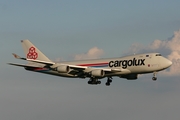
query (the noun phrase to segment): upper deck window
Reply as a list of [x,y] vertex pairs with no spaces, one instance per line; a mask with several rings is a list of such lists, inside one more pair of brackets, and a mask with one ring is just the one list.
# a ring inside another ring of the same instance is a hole
[[156,54],[156,56],[161,56],[161,54]]

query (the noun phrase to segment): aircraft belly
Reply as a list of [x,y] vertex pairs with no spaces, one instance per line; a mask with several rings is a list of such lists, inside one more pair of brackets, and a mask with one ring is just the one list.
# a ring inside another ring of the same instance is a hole
[[128,73],[116,72],[114,73],[109,73],[105,74],[105,77],[110,76],[117,76],[126,74],[130,74]]
[[128,69],[133,73],[137,73],[139,74],[146,73],[151,73],[155,71],[159,71],[162,69],[159,69],[159,66],[154,64],[150,64],[146,66],[135,66],[131,68]]

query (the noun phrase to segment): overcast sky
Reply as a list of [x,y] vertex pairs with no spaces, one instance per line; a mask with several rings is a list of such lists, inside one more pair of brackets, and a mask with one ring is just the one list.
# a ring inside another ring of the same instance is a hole
[[[1,54],[0,65],[0,119],[5,120],[98,120],[176,120],[180,118],[180,63],[180,6],[180,0],[152,0],[148,2],[143,0],[93,0],[89,1],[83,0],[53,0],[49,1],[37,0],[26,1],[22,0],[0,0],[0,56]],[[10,53],[16,53],[22,56],[25,56],[19,41],[23,39],[28,39],[33,43],[51,59],[55,61],[74,60],[97,58],[117,57],[129,54],[149,52],[160,52],[164,56],[174,62],[171,68],[162,72],[158,73],[158,80],[155,82],[151,80],[153,74],[139,76],[139,79],[135,81],[129,81],[115,77],[110,87],[105,86],[106,79],[102,79],[102,84],[97,86],[87,85],[88,79],[72,79],[53,76],[25,71],[24,69],[7,65],[8,62],[23,63],[23,61],[15,60]]]

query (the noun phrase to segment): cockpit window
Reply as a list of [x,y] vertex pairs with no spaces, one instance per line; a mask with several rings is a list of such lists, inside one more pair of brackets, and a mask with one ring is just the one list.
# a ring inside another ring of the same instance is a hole
[[156,56],[161,56],[161,54],[156,54]]

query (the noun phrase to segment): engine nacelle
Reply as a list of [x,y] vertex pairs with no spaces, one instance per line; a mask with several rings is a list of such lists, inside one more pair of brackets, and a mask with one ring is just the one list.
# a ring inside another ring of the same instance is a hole
[[70,66],[65,65],[61,65],[57,67],[56,70],[57,71],[60,73],[68,73],[70,68],[68,67]]
[[103,70],[93,70],[91,73],[92,76],[95,77],[104,77],[105,73]]

